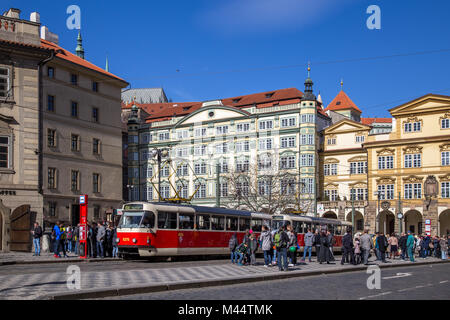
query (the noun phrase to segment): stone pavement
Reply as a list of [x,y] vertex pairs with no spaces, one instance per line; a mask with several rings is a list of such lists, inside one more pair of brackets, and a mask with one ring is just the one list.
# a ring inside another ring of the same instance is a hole
[[[0,253],[0,266],[4,265],[23,264],[46,263],[56,263],[73,262],[81,260],[79,257],[72,253],[68,253],[68,258],[54,258],[52,253],[43,253],[39,256],[33,256],[33,253],[19,252],[11,252],[7,253]],[[93,259],[89,259],[89,261],[100,261],[105,259]],[[105,260],[112,260],[114,259],[107,259]],[[116,260],[120,259],[115,259]]]
[[[51,296],[58,296],[68,294],[78,294],[91,291],[113,291],[122,288],[130,288],[157,285],[185,284],[193,287],[195,282],[205,282],[219,280],[232,280],[236,283],[247,278],[266,276],[271,278],[289,276],[316,274],[357,270],[361,270],[361,266],[353,266],[349,265],[341,266],[339,262],[335,264],[319,264],[315,262],[297,265],[288,272],[279,272],[277,267],[267,268],[261,265],[257,266],[241,266],[233,265],[225,260],[223,264],[211,266],[183,267],[100,272],[81,272],[81,290],[70,290],[67,286],[68,275],[64,272],[34,274],[28,275],[16,275],[0,276],[0,299],[14,300],[35,299],[45,299]],[[409,262],[398,260],[382,265],[386,266],[409,265]],[[417,262],[437,263],[443,261],[433,258],[417,259]]]

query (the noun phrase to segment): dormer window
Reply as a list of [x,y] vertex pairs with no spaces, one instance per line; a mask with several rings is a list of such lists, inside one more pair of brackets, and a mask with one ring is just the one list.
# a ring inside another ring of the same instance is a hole
[[238,99],[233,99],[233,103],[239,103],[241,100],[241,98],[236,98]]
[[341,101],[339,101],[335,104],[338,106],[341,105]]
[[266,99],[268,99],[272,98],[275,93],[270,93],[266,94]]

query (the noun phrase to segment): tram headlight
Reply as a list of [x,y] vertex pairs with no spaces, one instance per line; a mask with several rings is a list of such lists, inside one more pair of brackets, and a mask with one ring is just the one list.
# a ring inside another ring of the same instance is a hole
[[134,238],[133,237],[132,242],[136,244],[137,242],[136,238]]

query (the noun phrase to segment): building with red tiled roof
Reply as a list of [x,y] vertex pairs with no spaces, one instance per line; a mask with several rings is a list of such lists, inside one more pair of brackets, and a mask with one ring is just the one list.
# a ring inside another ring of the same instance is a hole
[[324,112],[333,111],[343,115],[355,121],[359,122],[362,112],[342,89],[338,94],[327,107]]

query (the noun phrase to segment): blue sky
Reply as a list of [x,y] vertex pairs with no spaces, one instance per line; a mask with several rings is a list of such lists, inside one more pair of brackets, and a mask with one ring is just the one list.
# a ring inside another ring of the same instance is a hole
[[[74,3],[82,9],[82,29],[86,59],[102,67],[108,54],[111,71],[127,80],[134,87],[162,87],[173,101],[200,101],[293,87],[303,90],[307,62],[311,61],[315,92],[320,91],[325,103],[329,103],[340,90],[340,79],[344,78],[344,90],[363,111],[365,116],[389,116],[388,109],[428,93],[450,94],[450,25],[447,20],[450,4],[447,0],[422,1],[414,0],[257,0],[114,1],[56,0],[51,1],[31,0],[2,0],[1,11],[15,6],[22,10],[22,18],[28,19],[31,12],[38,11],[41,15],[41,22],[60,36],[60,44],[67,49],[75,51],[77,31],[66,28],[66,8]],[[367,7],[373,3],[381,7],[381,30],[370,30],[366,27]],[[367,60],[362,58],[393,56],[402,54],[410,55]],[[448,50],[430,54],[414,54],[433,50]]]

